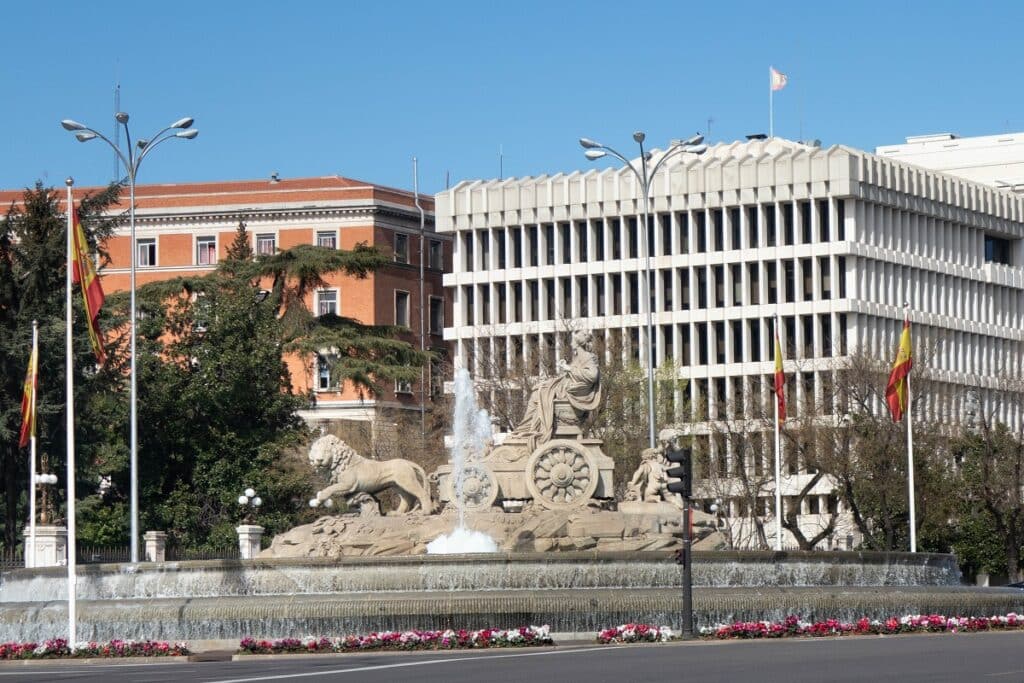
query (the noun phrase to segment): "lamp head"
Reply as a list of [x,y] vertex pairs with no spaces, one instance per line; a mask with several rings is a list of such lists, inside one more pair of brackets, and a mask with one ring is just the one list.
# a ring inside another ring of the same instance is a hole
[[86,142],[93,139],[97,137],[96,133],[88,132],[78,132],[75,136],[79,142]]
[[193,139],[197,136],[199,131],[196,129],[188,129],[175,134],[175,137],[187,139]]
[[60,122],[63,128],[68,131],[74,131],[85,130],[86,126],[73,120],[69,119],[65,119]]
[[253,498],[256,494],[256,493],[253,488],[249,487],[251,488],[246,488],[244,491],[244,495],[249,498]]
[[123,125],[128,123],[129,119],[128,113],[122,111],[115,114],[115,120],[119,123]]
[[170,128],[184,129],[188,128],[193,124],[194,120],[192,117],[185,117],[176,121],[170,125]]
[[685,146],[693,146],[700,145],[704,140],[704,136],[701,134],[697,134],[685,140],[683,140],[681,144]]
[[583,148],[588,149],[592,149],[602,147],[604,146],[600,143],[595,141],[587,138],[580,138],[579,143]]
[[645,133],[642,131],[637,131],[633,133],[633,138],[635,142],[639,143],[643,143],[645,139]]
[[249,501],[249,499],[244,495],[238,497],[238,503],[241,505],[246,505]]
[[585,153],[585,157],[589,160],[593,161],[601,158],[607,155],[605,151],[594,149],[588,149]]
[[259,508],[262,504],[262,499],[258,496],[253,498],[251,502],[254,507]]
[[148,140],[144,139],[139,139],[136,143],[139,149],[144,149],[148,146],[149,142]]
[[698,144],[700,145],[695,145],[686,149],[685,151],[694,154],[699,155],[707,152],[708,146],[704,144]]

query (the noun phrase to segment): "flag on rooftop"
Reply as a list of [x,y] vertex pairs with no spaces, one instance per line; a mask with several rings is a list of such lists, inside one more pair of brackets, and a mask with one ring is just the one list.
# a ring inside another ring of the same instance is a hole
[[788,76],[770,66],[770,85],[772,91],[777,91],[782,89],[788,84]]

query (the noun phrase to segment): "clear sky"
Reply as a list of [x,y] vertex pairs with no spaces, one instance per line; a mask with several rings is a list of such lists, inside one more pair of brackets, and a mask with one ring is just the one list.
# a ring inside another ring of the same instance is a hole
[[143,162],[139,183],[196,181],[335,174],[412,189],[412,156],[420,158],[420,191],[435,192],[462,179],[499,177],[499,149],[505,178],[587,168],[577,137],[589,136],[628,153],[635,150],[630,133],[641,128],[655,146],[709,128],[711,141],[733,140],[768,129],[768,66],[788,74],[790,84],[775,96],[775,134],[867,149],[900,142],[908,135],[948,131],[970,136],[1024,130],[1024,50],[1020,50],[1024,3],[1018,2],[657,2],[570,2],[519,0],[512,2],[390,2],[383,0],[170,3],[57,1],[9,3],[0,40],[0,188],[20,188],[38,180],[58,186],[70,174],[81,184],[103,184],[114,176],[113,154],[98,141],[80,144],[58,126],[61,118],[72,118],[112,134],[114,84],[121,85],[121,108],[130,113],[133,137],[145,137],[184,114],[196,117],[197,140],[168,142]]

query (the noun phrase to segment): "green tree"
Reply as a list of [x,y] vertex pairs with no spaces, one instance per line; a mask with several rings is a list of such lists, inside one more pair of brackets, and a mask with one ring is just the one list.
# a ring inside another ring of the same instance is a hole
[[245,487],[254,487],[265,501],[258,520],[271,534],[290,527],[310,514],[304,504],[309,496],[308,473],[294,461],[309,433],[296,411],[311,405],[311,396],[295,396],[283,353],[332,353],[335,375],[368,392],[377,391],[380,379],[417,377],[425,357],[406,343],[393,340],[391,328],[371,326],[336,316],[313,316],[304,303],[308,293],[324,286],[326,274],[337,271],[361,278],[387,262],[386,257],[365,245],[348,252],[305,245],[252,260],[245,224],[240,224],[234,241],[217,270],[208,276],[151,283],[140,290],[144,324],[139,331],[143,346],[140,375],[140,431],[145,525],[169,531],[174,541],[187,547],[218,546],[232,542],[239,515],[236,499]]
[[[38,321],[40,354],[37,417],[38,452],[42,462],[47,459],[62,481],[55,489],[63,490],[63,468],[57,466],[65,453],[65,312],[66,216],[62,193],[38,184],[25,192],[21,203],[10,207],[0,224],[0,475],[3,481],[3,543],[7,548],[16,545],[27,517],[28,461],[26,450],[17,447],[22,388],[31,344],[32,320]],[[99,484],[97,473],[105,464],[123,456],[123,449],[110,444],[119,442],[126,425],[125,404],[121,397],[124,355],[120,352],[116,333],[108,337],[108,362],[98,370],[87,338],[78,289],[72,298],[75,317],[74,345],[77,481],[80,493],[88,496]],[[107,214],[118,198],[119,187],[112,185],[103,191],[80,200],[78,209],[88,240],[96,248],[112,233],[117,217]],[[107,332],[119,324],[106,306],[101,312],[100,327]],[[99,249],[101,262],[106,260],[106,253]]]

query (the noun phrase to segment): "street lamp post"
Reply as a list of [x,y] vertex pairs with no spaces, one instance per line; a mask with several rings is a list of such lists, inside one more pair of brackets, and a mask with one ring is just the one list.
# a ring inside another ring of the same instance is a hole
[[198,130],[191,128],[194,119],[190,117],[181,118],[160,131],[150,139],[139,139],[133,147],[128,125],[129,114],[119,111],[115,115],[116,122],[124,128],[126,144],[125,151],[101,133],[71,119],[61,120],[63,129],[74,133],[78,142],[86,142],[98,138],[104,141],[117,155],[126,168],[130,194],[129,216],[130,220],[130,454],[131,562],[136,564],[139,560],[138,505],[137,411],[136,332],[136,278],[137,256],[135,216],[135,194],[137,173],[143,159],[156,147],[167,140],[177,138],[193,140],[198,134]]
[[708,148],[703,143],[703,135],[697,135],[685,140],[674,140],[653,166],[648,167],[653,153],[644,149],[645,133],[637,130],[633,135],[634,141],[638,143],[640,150],[640,168],[616,150],[588,138],[580,138],[579,143],[585,150],[586,159],[593,161],[608,156],[616,158],[632,171],[640,185],[643,198],[645,276],[646,290],[643,298],[646,311],[647,340],[646,338],[647,362],[649,436],[649,447],[654,448],[656,444],[655,431],[654,376],[653,305],[650,299],[654,288],[650,249],[652,239],[650,217],[650,186],[661,167],[668,159],[683,153],[701,154]]

